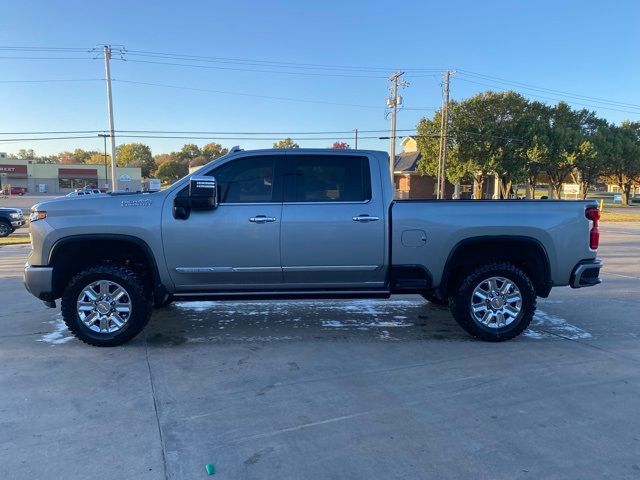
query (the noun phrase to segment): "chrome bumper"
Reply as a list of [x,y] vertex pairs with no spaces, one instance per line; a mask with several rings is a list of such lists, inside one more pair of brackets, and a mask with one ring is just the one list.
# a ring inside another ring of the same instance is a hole
[[592,260],[580,262],[574,269],[572,273],[570,286],[573,288],[579,288],[597,285],[602,281],[599,276],[599,272],[603,265],[602,261],[598,259],[594,259]]
[[53,267],[32,266],[27,263],[24,268],[24,284],[26,288],[31,294],[44,301],[51,301],[53,293],[53,284],[52,280],[53,272]]

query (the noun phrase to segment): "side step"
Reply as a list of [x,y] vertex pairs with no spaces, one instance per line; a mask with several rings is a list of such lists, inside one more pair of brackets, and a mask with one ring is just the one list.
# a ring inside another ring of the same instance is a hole
[[419,265],[398,265],[391,268],[391,291],[394,293],[421,293],[431,288],[432,282],[431,276],[425,268]]
[[326,290],[296,290],[292,291],[251,291],[211,292],[174,292],[174,301],[240,300],[286,300],[297,299],[301,300],[312,299],[384,299],[389,298],[390,294],[389,290],[340,290],[336,291]]

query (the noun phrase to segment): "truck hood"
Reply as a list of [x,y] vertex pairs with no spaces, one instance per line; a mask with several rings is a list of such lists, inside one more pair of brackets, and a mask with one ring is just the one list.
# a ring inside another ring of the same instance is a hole
[[125,206],[129,204],[137,202],[147,203],[159,200],[163,196],[163,192],[123,192],[121,193],[110,193],[97,195],[83,196],[63,196],[40,202],[34,205],[32,209],[37,210],[54,211],[84,209],[88,207],[92,209],[109,208],[113,208],[116,206]]
[[30,210],[46,211],[49,218],[85,215],[113,215],[127,217],[136,210],[154,207],[158,208],[162,203],[165,196],[164,192],[133,192],[109,194],[91,196],[71,197],[65,196],[37,203]]

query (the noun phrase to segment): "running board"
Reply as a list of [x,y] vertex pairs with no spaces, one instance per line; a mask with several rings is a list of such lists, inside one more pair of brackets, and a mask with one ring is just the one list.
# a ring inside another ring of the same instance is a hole
[[195,301],[218,300],[282,300],[297,299],[301,300],[312,299],[385,299],[390,297],[390,292],[387,290],[347,290],[330,291],[322,290],[303,290],[301,291],[244,291],[222,292],[177,292],[173,293],[175,301]]

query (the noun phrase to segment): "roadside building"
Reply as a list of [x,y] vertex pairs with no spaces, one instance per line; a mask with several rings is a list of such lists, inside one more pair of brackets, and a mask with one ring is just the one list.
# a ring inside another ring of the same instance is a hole
[[[401,144],[403,151],[395,157],[394,168],[394,180],[396,192],[396,198],[401,199],[432,199],[436,198],[436,178],[432,176],[424,175],[418,171],[418,165],[422,155],[418,149],[415,137],[405,137]],[[446,198],[451,198],[454,191],[454,186],[447,181],[445,186],[446,194]]]
[[[28,194],[66,194],[76,189],[85,187],[102,188],[106,187],[110,189],[111,179],[110,169],[104,165],[94,164],[89,165],[83,164],[46,164],[36,163],[32,160],[10,159],[4,154],[0,153],[0,184],[26,188]],[[141,169],[136,167],[117,167],[116,173],[120,190],[136,191],[141,190]]]

